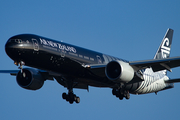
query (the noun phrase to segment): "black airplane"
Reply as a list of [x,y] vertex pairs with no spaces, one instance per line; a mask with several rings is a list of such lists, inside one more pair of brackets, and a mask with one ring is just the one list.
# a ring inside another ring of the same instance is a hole
[[[174,82],[180,82],[180,79],[169,79],[167,76],[167,71],[171,71],[171,67],[172,68],[180,66],[180,57],[169,58],[171,46],[173,33],[173,29],[168,29],[156,54],[155,55],[154,59],[141,61],[129,61],[90,50],[50,39],[36,35],[30,34],[23,34],[14,36],[9,38],[5,46],[5,50],[8,56],[13,60],[15,65],[19,66],[19,70],[1,70],[0,73],[9,73],[12,75],[16,76],[17,84],[23,88],[30,90],[37,90],[41,88],[46,80],[57,80],[58,83],[68,89],[68,93],[63,93],[61,97],[71,104],[74,102],[79,103],[81,99],[73,93],[73,88],[76,88],[88,90],[88,86],[101,87],[107,87],[112,89],[112,94],[119,98],[121,101],[123,98],[130,99],[130,94],[144,94],[153,92],[157,94],[157,92],[174,87]],[[31,68],[23,68],[23,66],[28,66]]]

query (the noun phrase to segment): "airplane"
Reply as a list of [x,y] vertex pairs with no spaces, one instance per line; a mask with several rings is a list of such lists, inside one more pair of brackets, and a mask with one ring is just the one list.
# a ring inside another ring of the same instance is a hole
[[[8,56],[13,60],[15,65],[19,66],[17,70],[0,70],[0,73],[8,73],[14,76],[16,76],[16,80],[19,86],[25,89],[30,90],[37,90],[41,88],[46,80],[55,80],[61,85],[68,89],[68,93],[62,93],[62,98],[71,104],[75,102],[78,103],[80,102],[80,97],[73,93],[73,88],[83,89],[88,91],[90,86],[112,89],[112,94],[121,100],[124,98],[129,99],[131,94],[137,94],[156,93],[163,90],[169,89],[174,87],[174,83],[180,82],[180,79],[170,79],[167,75],[167,71],[173,72],[171,71],[171,67],[172,68],[180,66],[180,57],[170,57],[171,43],[172,45],[173,30],[169,28],[166,33],[154,57],[154,59],[138,61],[129,61],[108,55],[97,52],[76,46],[62,42],[54,40],[40,36],[31,34],[24,34],[16,35],[8,39],[7,43],[5,45],[5,50]],[[24,68],[24,66],[28,66],[28,68]]]

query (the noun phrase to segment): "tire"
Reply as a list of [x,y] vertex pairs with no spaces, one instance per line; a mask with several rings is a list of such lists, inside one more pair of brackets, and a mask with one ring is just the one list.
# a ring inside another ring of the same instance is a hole
[[130,100],[130,94],[128,93],[125,98],[128,100],[129,98]]
[[76,97],[73,93],[69,93],[69,96],[70,100],[75,101],[75,97]]
[[66,99],[67,98],[67,94],[65,93],[63,93],[62,96],[63,99]]
[[119,99],[122,100],[123,100],[123,96],[119,96]]
[[68,101],[70,102],[68,103],[73,104],[74,101],[72,99]]
[[75,102],[78,103],[80,103],[80,98],[78,97],[77,96]]
[[124,96],[123,94],[120,94],[119,97],[120,100],[123,100]]
[[112,92],[113,95],[116,95],[117,93],[116,89],[113,89]]

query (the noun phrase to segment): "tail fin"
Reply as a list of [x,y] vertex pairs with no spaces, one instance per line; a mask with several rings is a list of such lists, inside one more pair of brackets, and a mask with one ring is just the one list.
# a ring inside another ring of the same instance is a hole
[[[154,59],[162,59],[169,58],[170,54],[171,47],[173,34],[173,30],[169,28],[166,33],[157,51],[155,55]],[[161,72],[166,75],[167,74],[167,70],[162,70]]]
[[173,30],[169,28],[166,33],[162,41],[160,46],[159,47],[159,48],[156,53],[154,59],[162,59],[169,58],[170,54],[171,47],[173,34]]

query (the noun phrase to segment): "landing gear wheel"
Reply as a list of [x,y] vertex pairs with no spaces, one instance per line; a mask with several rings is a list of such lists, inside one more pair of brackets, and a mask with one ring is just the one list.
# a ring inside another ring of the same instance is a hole
[[62,96],[63,99],[66,99],[67,98],[67,94],[65,93],[63,93]]
[[119,99],[122,100],[123,100],[124,97],[123,94],[120,94]]
[[74,101],[71,99],[69,101],[70,104],[73,104]]
[[121,100],[123,100],[123,97],[121,96],[118,98]]
[[71,104],[75,103],[73,102],[79,103],[80,102],[80,98],[76,96],[73,92],[73,88],[78,84],[76,83],[74,83],[74,77],[70,76],[69,77],[65,76],[63,76],[60,78],[64,80],[65,82],[66,80],[67,90],[68,88],[68,93],[67,94],[65,93],[62,94],[62,98],[64,99]]
[[130,99],[130,94],[128,92],[125,97],[126,99]]
[[117,93],[116,89],[113,89],[112,92],[113,95],[116,95]]
[[64,99],[71,104],[73,104],[73,102],[79,103],[80,102],[80,98],[75,95],[75,94],[71,92],[67,94],[65,93],[62,94],[62,98]]
[[80,103],[80,98],[78,97],[77,96],[75,102],[78,103]]
[[114,95],[121,100],[123,100],[123,98],[130,99],[130,95],[128,90],[118,89],[113,88],[112,91],[113,96]]

